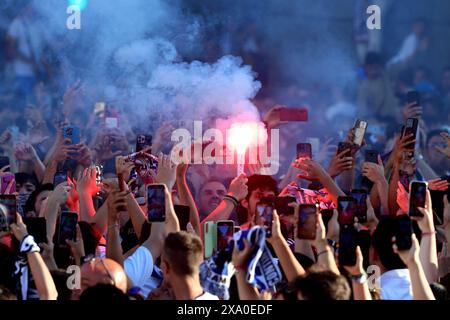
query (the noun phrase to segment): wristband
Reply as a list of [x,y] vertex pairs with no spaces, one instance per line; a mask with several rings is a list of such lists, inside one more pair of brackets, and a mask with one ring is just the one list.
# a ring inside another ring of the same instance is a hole
[[360,284],[364,284],[368,279],[367,274],[363,271],[364,272],[358,275],[351,275],[350,273],[350,277],[352,281]]
[[425,232],[421,234],[422,237],[427,236],[432,236],[436,234],[438,232],[434,231],[431,231],[433,232]]
[[26,235],[22,240],[21,244],[20,245],[20,253],[25,253],[25,254],[37,252],[39,253],[40,252],[40,248],[39,247],[36,243],[32,235]]
[[234,205],[235,207],[238,206],[239,201],[234,197],[230,195],[225,195],[223,199],[223,200],[227,200],[231,201]]

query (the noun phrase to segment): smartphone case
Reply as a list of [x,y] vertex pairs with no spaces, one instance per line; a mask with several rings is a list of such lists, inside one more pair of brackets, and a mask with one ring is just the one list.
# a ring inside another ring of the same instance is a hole
[[212,221],[209,221],[204,223],[204,254],[205,258],[209,258],[213,255],[216,248],[217,240],[217,234],[216,223]]

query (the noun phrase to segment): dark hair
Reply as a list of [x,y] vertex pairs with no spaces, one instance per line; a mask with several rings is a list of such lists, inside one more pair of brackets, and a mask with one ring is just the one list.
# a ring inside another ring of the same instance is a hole
[[369,52],[366,54],[365,61],[365,65],[375,65],[384,66],[384,60],[380,54],[376,52]]
[[203,247],[202,242],[199,237],[184,231],[174,233],[170,233],[166,238],[164,242],[164,249],[163,247],[164,258],[175,272],[180,275],[192,275],[198,272],[199,266],[203,258]]
[[54,270],[50,271],[50,273],[53,279],[55,286],[57,290],[58,294],[57,300],[60,301],[66,301],[71,300],[72,292],[68,287],[67,285],[67,281],[70,275],[64,270],[57,269],[59,270]]
[[15,282],[13,279],[13,275],[15,267],[15,262],[16,258],[15,256],[14,249],[0,242],[0,285],[7,287],[10,291],[14,290],[15,286]]
[[304,300],[310,300],[350,300],[351,294],[351,290],[346,278],[331,271],[311,271],[303,276],[298,277],[294,282],[294,287],[298,294],[299,292]]
[[22,172],[17,172],[19,173],[15,173],[15,180],[17,184],[21,184],[22,185],[27,182],[29,182],[36,186],[37,187],[39,183],[38,182],[34,175]]
[[98,284],[84,290],[80,297],[80,301],[90,301],[119,302],[123,302],[129,300],[128,296],[119,289],[113,285],[109,284]]
[[273,191],[275,194],[279,194],[278,193],[277,181],[273,178],[271,176],[254,174],[254,175],[249,176],[247,184],[248,188],[248,193],[246,199],[248,200],[251,196],[253,191],[260,189]]
[[446,128],[444,128],[440,129],[430,130],[427,134],[427,139],[426,144],[427,146],[429,142],[432,137],[436,136],[440,136],[440,133],[445,132],[449,133],[450,135],[450,131]]
[[35,203],[37,198],[41,192],[48,191],[52,191],[54,190],[54,186],[50,183],[46,183],[37,187],[30,195],[27,200],[25,204],[24,209],[25,213],[32,212],[36,211],[35,210]]
[[0,285],[0,301],[9,300],[17,300],[17,297],[7,288]]
[[380,220],[375,231],[372,236],[372,244],[378,255],[380,260],[384,267],[388,270],[402,269],[406,268],[406,266],[398,255],[393,251],[392,246],[392,237],[395,236],[395,218],[391,216],[383,216]]
[[442,285],[438,283],[434,282],[432,283],[430,283],[430,287],[436,300],[449,300],[450,297],[449,296],[447,289]]

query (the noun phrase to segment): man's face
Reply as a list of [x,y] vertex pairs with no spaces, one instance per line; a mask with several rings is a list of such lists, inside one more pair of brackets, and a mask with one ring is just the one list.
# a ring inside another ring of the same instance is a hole
[[200,212],[204,214],[208,214],[212,212],[219,204],[222,200],[225,195],[226,195],[227,191],[225,187],[222,183],[213,181],[214,182],[208,182],[202,189],[199,196],[199,202]]
[[19,194],[31,194],[36,188],[34,184],[30,182],[27,181],[22,184],[18,183],[16,183],[16,189],[18,190]]
[[254,190],[253,190],[250,196],[248,201],[244,200],[242,203],[243,206],[247,208],[249,215],[250,220],[252,220],[256,213],[256,208],[261,199],[265,197],[271,197],[275,196],[275,192],[271,190],[269,190],[265,188],[259,188]]

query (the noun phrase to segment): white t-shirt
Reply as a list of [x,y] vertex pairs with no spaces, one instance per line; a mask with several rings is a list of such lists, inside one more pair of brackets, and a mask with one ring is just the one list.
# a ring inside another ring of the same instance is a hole
[[391,65],[403,62],[414,54],[417,49],[419,45],[419,39],[416,34],[412,33],[407,36],[403,42],[402,46],[398,53],[388,62],[388,65]]
[[380,278],[381,296],[382,300],[413,300],[413,296],[411,282],[409,273],[409,269],[394,269],[396,270],[391,270],[382,274]]
[[135,252],[124,261],[124,268],[125,272],[135,287],[140,287],[144,296],[147,297],[151,291],[159,286],[160,281],[151,276],[154,268],[154,264],[152,255],[150,251],[144,246],[140,246]]
[[220,299],[216,296],[212,294],[205,291],[204,293],[196,298],[194,299],[197,300],[218,300]]

